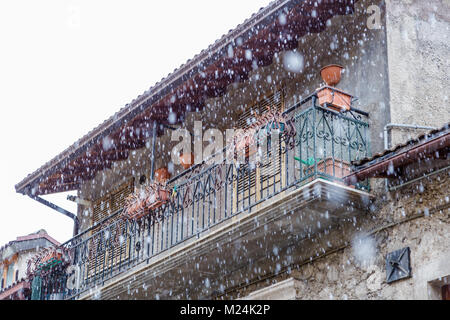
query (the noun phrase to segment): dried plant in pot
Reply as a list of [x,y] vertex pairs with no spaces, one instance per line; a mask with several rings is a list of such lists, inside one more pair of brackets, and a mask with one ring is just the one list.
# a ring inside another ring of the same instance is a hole
[[153,182],[142,188],[141,188],[131,195],[126,199],[124,208],[123,213],[123,217],[127,219],[131,219],[136,220],[153,213],[157,209],[169,201],[170,197],[169,191],[165,185],[155,182]]
[[282,114],[274,107],[267,106],[268,112],[264,113],[253,123],[247,128],[237,133],[233,142],[234,151],[236,159],[242,152],[247,158],[257,152],[257,142],[270,135],[273,131],[277,131],[279,133],[283,133],[286,128],[286,120]]
[[161,184],[155,183],[151,184],[149,184],[146,188],[147,197],[146,200],[146,207],[150,210],[154,210],[160,207],[164,204],[169,201],[170,195],[169,191],[166,187]]
[[256,153],[256,149],[255,130],[251,129],[249,129],[239,133],[236,135],[233,143],[235,158],[239,158],[239,155],[244,154],[246,158]]
[[163,184],[165,184],[171,177],[171,175],[167,167],[161,167],[155,171],[155,179],[158,183]]
[[128,196],[125,200],[124,208],[122,212],[122,217],[126,219],[134,219],[138,217],[139,216],[143,215],[145,207],[145,197],[144,188],[139,188],[133,193]]
[[194,163],[194,154],[192,153],[184,153],[180,155],[180,163],[185,170],[189,169]]
[[342,70],[345,69],[341,65],[333,64],[323,67],[320,72],[322,78],[326,85],[321,87],[322,88],[317,89],[317,94],[320,106],[325,106],[335,111],[342,112],[351,110],[351,104],[353,96],[335,87],[340,82]]

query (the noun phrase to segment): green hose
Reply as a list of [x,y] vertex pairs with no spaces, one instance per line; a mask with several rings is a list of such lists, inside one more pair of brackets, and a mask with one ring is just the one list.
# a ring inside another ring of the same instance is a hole
[[[313,157],[308,158],[306,161],[301,159],[298,157],[294,156],[294,159],[301,162],[302,163],[308,166],[314,165],[316,161]],[[318,160],[320,160],[319,158]]]

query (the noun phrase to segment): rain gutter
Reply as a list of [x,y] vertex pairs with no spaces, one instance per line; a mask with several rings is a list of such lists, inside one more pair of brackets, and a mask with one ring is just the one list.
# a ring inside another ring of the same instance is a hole
[[[417,129],[428,130],[435,130],[436,128],[434,127],[417,125],[415,124],[405,124],[389,123],[384,126],[383,137],[384,135],[384,149],[387,150],[389,149],[389,142],[388,138],[389,130],[393,128],[405,128],[419,130]],[[389,191],[388,181],[386,178],[384,183],[386,191]]]
[[438,128],[428,126],[424,126],[413,124],[403,124],[389,123],[385,125],[383,130],[384,134],[383,133],[384,139],[384,148],[385,150],[389,149],[389,145],[388,136],[389,130],[393,128],[405,128],[414,129],[419,130],[417,129],[426,130],[435,130]]
[[397,167],[406,165],[426,156],[432,154],[438,150],[450,147],[450,132],[430,140],[420,145],[404,151],[392,157],[383,160],[358,171],[354,172],[342,179],[348,184],[364,180],[367,178],[376,176],[381,174],[385,174],[388,170],[390,166]]

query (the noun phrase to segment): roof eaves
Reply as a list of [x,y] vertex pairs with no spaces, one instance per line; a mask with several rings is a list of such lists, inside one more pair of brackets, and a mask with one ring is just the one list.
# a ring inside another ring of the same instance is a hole
[[215,56],[223,54],[222,52],[231,41],[238,38],[252,27],[263,21],[282,8],[290,2],[294,4],[303,1],[281,0],[275,0],[264,7],[236,27],[225,34],[206,49],[203,50],[164,78],[151,87],[98,126],[93,129],[69,147],[29,175],[15,186],[16,192],[24,194],[29,194],[31,190],[27,190],[27,186],[32,182],[39,178],[39,176],[51,173],[53,169],[59,165],[66,159],[77,154],[85,151],[109,133],[110,129],[114,129],[114,124],[120,123],[126,118],[130,118],[146,107],[145,104],[151,100],[155,100],[158,94],[162,93],[163,89],[174,84],[178,80],[183,81],[183,77],[191,77],[193,73],[197,72],[196,66],[202,65],[202,63],[208,59],[214,59]]

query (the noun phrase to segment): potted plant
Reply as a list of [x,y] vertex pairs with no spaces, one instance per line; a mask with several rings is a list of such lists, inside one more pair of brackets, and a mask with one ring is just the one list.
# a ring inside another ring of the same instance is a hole
[[[316,163],[317,165],[317,173],[322,173],[335,178],[340,179],[350,174],[351,170],[350,163],[346,161],[339,159],[328,157],[324,159],[320,159],[308,158],[307,160],[303,160],[297,157],[293,157],[298,161],[299,161],[306,166],[303,169],[304,175],[307,176],[314,173]],[[311,177],[308,181],[312,181],[315,177]],[[345,184],[342,182],[338,181],[339,184]]]
[[161,167],[155,171],[155,177],[156,181],[162,184],[164,184],[170,179],[171,175],[167,167]]
[[320,72],[323,80],[326,84],[317,90],[317,95],[319,100],[319,104],[327,107],[333,110],[340,112],[349,111],[351,108],[351,104],[353,96],[342,91],[334,87],[341,81],[341,73],[344,68],[339,65],[333,64],[323,67]]
[[194,163],[194,157],[193,153],[185,153],[180,155],[180,163],[185,170],[189,169]]
[[248,129],[241,132],[240,132],[235,136],[234,145],[234,150],[236,158],[243,151],[246,158],[256,153],[256,149],[255,130],[253,129]]
[[169,190],[167,190],[163,185],[156,183],[152,183],[154,184],[150,184],[146,187],[147,197],[145,201],[146,207],[150,210],[154,210],[160,207],[169,200],[170,196]]
[[234,141],[234,152],[236,157],[243,149],[246,158],[256,153],[257,149],[256,145],[258,140],[262,140],[266,136],[270,135],[273,130],[277,130],[281,133],[285,132],[286,126],[286,121],[283,115],[274,107],[267,106],[268,112],[262,114],[261,116],[257,117],[257,120],[247,128],[236,135]]
[[144,189],[140,188],[136,192],[131,194],[125,199],[125,203],[122,215],[123,218],[129,219],[133,219],[139,215],[144,211],[145,203],[145,198]]
[[43,270],[49,269],[56,265],[57,264],[62,263],[62,251],[58,249],[54,248],[50,248],[41,255],[40,258],[39,262],[37,266],[38,269]]
[[169,201],[170,197],[169,190],[163,185],[159,183],[155,182],[151,183],[144,188],[140,189],[126,198],[125,204],[123,212],[123,217],[127,219],[139,219],[151,213],[155,210],[160,207],[164,204]]

